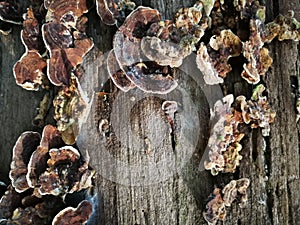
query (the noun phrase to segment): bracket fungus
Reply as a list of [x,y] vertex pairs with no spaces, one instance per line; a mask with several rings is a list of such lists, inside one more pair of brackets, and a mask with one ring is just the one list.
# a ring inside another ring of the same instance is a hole
[[236,99],[237,102],[239,102],[240,108],[242,115],[243,120],[246,124],[250,124],[252,129],[253,128],[261,127],[263,136],[269,136],[270,130],[270,123],[273,123],[276,115],[275,111],[271,109],[271,107],[267,100],[267,97],[262,95],[265,89],[265,87],[261,84],[254,89],[253,94],[250,100],[246,101],[246,98],[243,96],[238,96]]
[[[80,166],[80,154],[77,149],[76,149],[71,146],[65,146],[58,149],[50,149],[49,152],[50,157],[47,161],[48,169],[42,173],[39,177],[39,183],[40,187],[38,188],[40,195],[46,195],[50,194],[56,196],[60,195],[64,195],[67,193],[71,193],[74,191],[80,191],[81,186],[78,185],[79,189],[73,188],[76,182],[80,183],[80,177],[85,173],[88,168],[83,168],[81,173],[79,170]],[[94,173],[89,173],[88,179],[87,183],[91,185],[91,180]],[[83,184],[82,187],[86,187]]]
[[242,158],[242,156],[238,154],[242,147],[239,142],[243,137],[245,133],[241,133],[238,129],[239,124],[243,122],[241,113],[240,113],[235,110],[233,110],[231,106],[234,100],[233,95],[226,95],[223,99],[216,102],[212,116],[213,127],[211,133],[208,143],[209,153],[209,162],[205,161],[204,164],[205,169],[211,170],[212,175],[216,175],[220,172],[234,172],[240,161]]
[[114,84],[121,90],[125,92],[126,92],[136,87],[134,83],[133,83],[128,79],[124,70],[120,68],[120,67],[115,55],[114,50],[112,50],[108,53],[107,60],[107,70],[110,77]]
[[84,200],[76,207],[78,208],[68,207],[62,210],[55,216],[53,220],[52,225],[79,225],[86,224],[92,214],[93,210],[93,206],[89,201],[85,200]]
[[250,20],[250,35],[249,40],[243,43],[243,54],[247,61],[243,66],[244,70],[242,71],[241,76],[249,83],[257,84],[260,80],[260,76],[265,74],[267,72],[273,61],[269,54],[268,50],[262,46],[264,45],[260,29],[261,24],[261,20]]
[[221,189],[217,188],[215,188],[213,192],[212,199],[206,204],[207,211],[203,213],[203,216],[209,225],[214,225],[216,224],[218,220],[224,220],[224,219],[226,215],[225,205],[221,195]]
[[62,133],[62,138],[66,144],[75,144],[76,136],[79,132],[80,128],[80,120],[84,111],[86,107],[86,104],[80,91],[80,85],[77,78],[73,74],[70,79],[70,86],[65,86],[59,91],[57,95],[53,101],[53,103],[55,110],[54,114],[54,118],[57,122],[57,129]]
[[62,199],[52,196],[47,196],[43,198],[37,198],[33,196],[27,196],[22,199],[22,205],[18,207],[13,211],[13,215],[7,219],[7,224],[30,224],[35,225],[46,224],[50,224],[55,215],[61,210],[64,206]]
[[108,25],[113,25],[117,24],[117,21],[125,18],[125,11],[129,10],[132,11],[135,7],[135,3],[129,0],[96,0],[96,8],[97,12],[103,23],[107,24]]
[[[41,136],[35,132],[25,132],[19,137],[13,150],[13,156],[11,166],[11,170],[9,175],[12,183],[0,200],[0,217],[5,219],[8,224],[50,224],[56,215],[64,208],[68,206],[69,202],[73,198],[79,198],[75,202],[81,199],[90,197],[90,191],[93,186],[95,171],[90,168],[88,153],[85,161],[77,148],[65,144],[62,139],[61,134],[53,125],[46,125]],[[87,219],[92,211],[92,203],[83,203],[78,208],[80,213],[80,217],[88,215]],[[68,195],[67,199],[64,198]],[[81,196],[83,192],[84,196]]]
[[267,43],[271,42],[275,37],[277,37],[279,41],[288,40],[300,41],[300,22],[295,19],[294,16],[294,11],[290,10],[286,16],[281,15],[277,16],[274,21],[270,22],[265,25],[265,27],[263,35],[263,41]]
[[61,134],[54,126],[50,125],[46,125],[43,130],[42,137],[40,143],[40,144],[32,154],[30,158],[30,160],[28,164],[28,171],[26,175],[26,178],[28,183],[31,188],[33,188],[38,185],[39,181],[38,182],[39,177],[42,173],[44,171],[47,169],[47,160],[49,156],[49,149],[56,148],[60,147],[64,145],[64,143],[62,139]]
[[24,132],[18,139],[13,149],[13,153],[11,165],[11,169],[9,173],[9,176],[11,180],[12,184],[16,191],[20,193],[25,191],[30,188],[29,187],[26,177],[27,171],[28,173],[27,166],[27,165],[30,159],[31,154],[32,154],[39,144],[40,140],[40,136],[39,133],[33,132]]
[[241,208],[247,201],[247,195],[246,191],[251,181],[247,178],[242,178],[238,180],[233,180],[225,186],[222,190],[219,188],[215,188],[211,197],[208,202],[206,206],[207,211],[203,213],[204,218],[207,222],[209,225],[213,225],[217,224],[218,220],[224,220],[226,216],[226,207],[230,207],[234,200],[238,198],[240,203]]
[[32,8],[29,8],[25,17],[23,24],[24,29],[21,32],[21,40],[25,47],[26,51],[18,62],[16,62],[13,68],[13,73],[17,84],[27,90],[33,90],[37,91],[39,88],[39,86],[45,86],[47,82],[43,71],[46,67],[46,60],[38,53],[41,48],[42,44],[38,22],[33,13]]
[[66,26],[62,23],[54,21],[42,25],[42,33],[45,44],[50,53],[50,58],[48,61],[47,74],[51,82],[56,86],[69,85],[71,73],[74,68],[81,63],[84,56],[93,46],[93,42],[84,34],[79,32],[73,31],[73,32]]
[[17,84],[21,86],[23,88],[27,90],[33,90],[37,91],[38,90],[40,85],[44,85],[45,83],[45,76],[43,72],[43,69],[47,66],[46,62],[37,51],[28,51],[28,52],[24,54],[21,58],[14,66],[13,72]]
[[212,175],[216,175],[220,172],[227,172],[234,173],[242,157],[239,153],[242,149],[242,145],[238,142],[244,137],[244,133],[239,131],[239,124],[250,124],[251,128],[261,127],[263,136],[268,136],[270,131],[270,123],[273,123],[276,113],[272,110],[270,105],[267,100],[266,96],[261,96],[265,88],[263,85],[258,85],[253,91],[251,99],[247,101],[245,96],[238,96],[235,100],[234,107],[232,104],[234,101],[233,95],[228,95],[224,97],[222,101],[217,101],[212,112],[212,118],[211,118],[213,125],[208,143],[209,153],[209,162],[205,161],[204,164],[205,169],[211,170]]
[[49,22],[50,21],[55,21],[60,22],[73,28],[77,27],[75,26],[77,21],[83,14],[88,12],[88,9],[86,5],[86,0],[73,0],[69,1],[59,0],[44,0],[44,5],[47,10],[46,20]]
[[205,82],[208,84],[215,84],[222,83],[228,72],[230,72],[232,68],[228,63],[228,59],[231,57],[240,56],[242,49],[242,43],[237,35],[236,35],[230,30],[222,30],[220,35],[215,35],[210,38],[209,46],[207,48],[202,42],[199,48],[197,54],[197,58],[196,60],[197,66],[203,74]]
[[141,38],[145,31],[143,30],[146,26],[150,26],[152,23],[160,21],[160,15],[158,11],[147,7],[139,7],[131,13],[126,19],[123,25],[119,29],[115,35],[113,44],[114,48],[115,57],[120,67],[120,69],[124,71],[127,78],[135,85],[142,90],[146,92],[158,93],[163,94],[171,91],[178,85],[172,75],[173,71],[167,66],[159,66],[156,62],[147,60],[143,54],[140,46]]

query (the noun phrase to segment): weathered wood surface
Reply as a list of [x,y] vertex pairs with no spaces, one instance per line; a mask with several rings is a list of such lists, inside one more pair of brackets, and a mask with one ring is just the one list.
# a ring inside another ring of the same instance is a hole
[[[244,148],[242,152],[243,158],[238,172],[233,175],[224,174],[213,177],[209,173],[198,169],[209,133],[208,119],[209,101],[213,96],[212,102],[221,97],[217,87],[210,88],[202,87],[200,76],[189,63],[178,75],[181,84],[177,90],[167,95],[147,95],[135,90],[125,93],[116,91],[104,97],[97,92],[115,90],[113,84],[107,81],[108,76],[105,70],[105,54],[111,47],[113,34],[116,29],[102,25],[94,10],[89,13],[89,34],[94,39],[95,47],[86,58],[83,67],[89,82],[84,88],[94,103],[78,141],[83,153],[88,149],[91,159],[91,164],[98,172],[96,183],[98,195],[98,205],[95,224],[107,225],[112,224],[144,224],[206,224],[202,216],[207,198],[215,186],[223,186],[232,179],[243,177],[250,177],[251,183],[248,191],[249,203],[241,210],[235,202],[228,210],[227,216],[223,224],[281,224],[297,224],[299,220],[299,124],[296,123],[295,98],[291,91],[291,76],[300,77],[299,44],[289,41],[280,43],[275,41],[269,46],[274,62],[269,74],[263,79],[268,89],[268,98],[277,115],[275,122],[271,127],[271,134],[269,138],[264,138],[259,130],[253,130],[241,141]],[[12,75],[12,66],[24,52],[19,36],[20,28],[14,26],[13,33],[9,36],[1,36],[0,43],[1,54],[0,93],[0,148],[1,178],[7,181],[7,177],[12,147],[22,131],[35,129],[31,123],[43,94],[39,92],[27,92],[17,86]],[[159,108],[164,99],[177,101],[181,104],[175,117],[179,127],[176,141],[170,133],[170,125]],[[266,1],[268,9],[268,20],[272,19],[279,13],[285,13],[289,9],[295,9],[296,18],[300,19],[300,9],[298,0],[276,1]],[[159,0],[161,1],[143,1],[143,4],[159,9],[166,18],[170,18],[179,7],[192,5],[190,1]],[[226,82],[229,93],[249,95],[249,85],[239,78],[233,77]],[[111,121],[109,135],[103,135],[98,129],[98,123],[104,118]],[[160,164],[164,158],[168,159],[165,164]]]

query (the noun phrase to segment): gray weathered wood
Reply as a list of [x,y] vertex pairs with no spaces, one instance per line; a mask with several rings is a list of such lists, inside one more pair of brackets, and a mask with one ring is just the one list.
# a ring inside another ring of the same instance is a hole
[[[208,118],[209,103],[205,94],[216,99],[220,98],[218,89],[205,87],[199,88],[200,81],[190,65],[182,69],[186,73],[178,73],[180,84],[176,92],[166,95],[146,95],[135,90],[125,93],[116,90],[111,82],[107,82],[108,76],[105,70],[105,53],[112,47],[112,37],[116,28],[108,27],[101,23],[94,10],[89,15],[89,34],[94,39],[95,47],[87,56],[83,65],[84,72],[89,84],[83,86],[92,102],[91,110],[78,141],[83,153],[87,150],[91,158],[91,165],[97,170],[96,187],[98,194],[98,205],[95,224],[107,225],[112,224],[146,224],[206,224],[202,216],[207,198],[215,186],[222,186],[233,178],[248,177],[252,181],[248,190],[249,203],[241,210],[236,202],[229,208],[224,224],[255,224],[259,225],[272,224],[297,224],[299,220],[299,126],[296,122],[295,100],[291,90],[291,76],[300,78],[299,44],[291,41],[273,42],[269,46],[274,63],[270,71],[263,79],[268,89],[267,93],[270,103],[277,113],[276,121],[271,127],[271,134],[269,138],[264,138],[259,130],[250,131],[241,143],[245,147],[242,151],[243,158],[238,172],[233,175],[223,174],[213,177],[209,173],[198,169],[209,133]],[[7,180],[12,147],[22,131],[35,129],[31,123],[43,93],[25,91],[16,85],[12,73],[12,66],[24,52],[19,36],[20,27],[14,27],[12,35],[0,37],[1,61],[0,68],[0,158],[1,168],[0,179]],[[160,108],[163,99],[176,100],[181,103],[176,119],[178,127],[176,144],[170,133],[170,125]],[[267,20],[271,21],[279,12],[284,13],[293,8],[299,21],[299,4],[298,0],[280,1],[267,0]],[[179,7],[192,5],[190,1],[159,0],[161,1],[144,1],[144,3],[160,10],[165,18],[170,18]],[[251,87],[241,78],[233,77],[226,82],[228,93],[249,95]],[[101,119],[108,119],[110,123],[109,138],[98,131],[98,126]],[[152,163],[160,168],[170,168],[170,178],[162,171],[148,168]],[[163,158],[174,155],[176,160],[167,161],[177,163],[162,165],[158,164]],[[132,170],[118,170],[122,163],[138,168],[137,173]],[[118,162],[112,165],[108,160],[109,155]],[[98,94],[102,91],[112,92],[112,94]],[[188,108],[188,101],[195,108]]]

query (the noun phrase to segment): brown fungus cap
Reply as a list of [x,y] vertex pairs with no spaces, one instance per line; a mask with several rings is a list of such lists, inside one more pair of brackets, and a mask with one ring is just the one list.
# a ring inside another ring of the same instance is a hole
[[192,49],[188,47],[186,48],[185,48],[181,46],[177,43],[167,41],[163,41],[157,37],[151,37],[147,36],[142,38],[141,45],[141,49],[143,53],[150,61],[154,61],[158,64],[162,66],[179,67],[182,63],[183,59],[190,54]]
[[238,56],[241,54],[242,50],[242,43],[237,35],[236,35],[230,30],[222,30],[220,33],[220,35],[214,35],[210,40],[209,45],[216,51],[220,51],[218,52],[222,53],[229,58],[230,57]]
[[25,16],[23,24],[24,28],[21,32],[21,40],[25,47],[26,51],[18,62],[16,62],[13,68],[13,73],[16,80],[16,83],[22,87],[27,90],[33,90],[37,91],[41,85],[43,88],[47,82],[46,75],[45,77],[44,71],[47,64],[45,59],[43,59],[39,52],[43,47],[43,44],[40,31],[38,22],[33,13],[32,8],[29,8]]
[[71,75],[70,86],[64,86],[58,93],[53,102],[55,109],[54,114],[55,112],[54,118],[57,122],[57,129],[62,133],[62,138],[66,144],[71,145],[75,143],[76,136],[79,132],[81,119],[83,115],[83,113],[86,108],[86,104],[81,94],[80,89],[80,85],[77,78],[73,75]]
[[42,29],[42,33],[44,42],[46,46],[50,53],[50,59],[48,60],[47,75],[50,81],[55,85],[60,86],[64,84],[67,85],[69,84],[69,80],[72,67],[68,61],[66,60],[66,56],[63,50],[70,47],[73,45],[73,40],[72,35],[68,28],[62,24],[55,22],[49,22],[51,23],[43,24]]
[[13,149],[13,153],[11,165],[11,169],[9,173],[9,176],[11,180],[12,184],[16,191],[20,193],[25,191],[30,188],[26,179],[27,169],[27,165],[29,162],[31,154],[34,152],[39,144],[40,140],[40,136],[38,133],[34,132],[25,132],[21,134],[21,135],[18,139]]
[[230,206],[235,199],[239,198],[242,204],[246,202],[247,200],[247,195],[246,191],[250,183],[250,180],[247,178],[242,178],[238,180],[233,180],[225,186],[222,190],[223,197],[225,206]]
[[78,150],[70,146],[65,146],[58,149],[53,149],[49,150],[50,157],[47,161],[48,169],[42,173],[39,177],[39,185],[40,183],[39,192],[42,195],[46,195],[50,194],[55,196],[62,195],[66,194],[72,185],[72,181],[70,180],[75,175],[76,171],[77,164],[80,157]]
[[9,218],[13,215],[13,211],[19,206],[21,205],[21,194],[15,191],[15,188],[11,185],[9,185],[6,191],[0,200],[0,218]]
[[207,222],[210,225],[216,225],[219,219],[220,220],[224,220],[226,215],[226,207],[230,207],[233,202],[233,201],[237,199],[240,202],[239,205],[241,207],[245,205],[247,201],[247,196],[246,191],[251,181],[247,178],[243,178],[236,180],[231,180],[227,185],[226,184],[222,190],[219,188],[215,188],[206,206],[207,211],[203,213],[204,218]]
[[244,70],[242,71],[241,75],[248,83],[255,84],[260,81],[260,76],[265,74],[268,70],[272,63],[272,59],[269,55],[268,49],[261,47],[265,44],[263,42],[261,28],[262,24],[260,20],[250,20],[250,35],[249,40],[243,43],[243,55],[248,62],[243,65]]
[[96,8],[97,12],[101,19],[103,23],[107,24],[108,25],[112,25],[116,24],[117,20],[116,20],[115,16],[118,16],[119,12],[118,11],[118,6],[115,2],[114,0],[96,0]]
[[82,63],[83,59],[84,56],[91,50],[94,45],[94,44],[91,39],[87,38],[85,35],[81,35],[81,36],[74,40],[74,47],[65,49],[66,57],[70,64],[71,64],[72,68],[74,68],[78,65]]
[[238,128],[239,124],[243,122],[241,113],[234,111],[232,107],[233,99],[233,95],[227,95],[221,101],[217,101],[214,107],[214,111],[211,112],[212,116],[211,121],[212,119],[213,126],[208,143],[209,153],[209,162],[205,161],[204,164],[205,169],[211,170],[211,175],[216,175],[220,172],[235,172],[237,166],[242,158],[239,152],[242,147],[238,142],[243,138],[244,134],[240,132]]
[[71,186],[72,187],[74,177],[77,171],[80,155],[77,149],[70,146],[65,146],[58,149],[53,149],[49,150],[50,157],[47,161],[48,169],[39,176],[39,185],[40,183],[39,192],[41,195],[45,195],[50,194],[55,196],[62,195],[66,194]]
[[42,49],[43,49],[43,43],[41,34],[38,21],[34,15],[33,9],[30,7],[27,12],[24,16],[23,29],[21,32],[21,39],[27,51],[35,50],[38,51]]
[[79,225],[86,224],[93,211],[93,207],[91,203],[89,201],[85,200],[84,200],[76,207],[78,208],[68,207],[59,212],[54,218],[52,222],[52,225]]
[[71,76],[71,72],[75,67],[81,63],[84,56],[93,46],[93,43],[85,34],[78,31],[71,32],[66,26],[60,23],[56,22],[50,22],[43,25],[42,28],[42,33],[45,44],[50,53],[50,58],[48,61],[47,73],[48,77],[52,83],[58,86],[69,85],[70,80]]
[[120,20],[124,19],[125,15],[124,11],[127,10],[133,10],[135,7],[135,3],[129,0],[96,0],[96,8],[97,12],[101,19],[104,24],[109,25],[113,25],[117,24],[117,21]]
[[128,16],[124,22],[124,23],[119,29],[120,32],[131,40],[136,39],[140,39],[146,32],[145,27],[150,25],[161,20],[161,16],[159,12],[155,9],[150,8],[148,7],[144,7],[140,6],[132,12]]
[[125,71],[121,69],[116,59],[115,54],[113,50],[112,50],[108,53],[107,60],[107,70],[114,84],[121,90],[125,92],[126,92],[136,87],[135,84],[130,81],[127,77]]
[[46,62],[38,52],[33,50],[34,51],[29,51],[24,54],[19,61],[17,61],[13,68],[13,73],[17,84],[21,86],[23,88],[27,90],[32,90],[37,91],[39,88],[39,86],[44,84],[46,79],[45,75],[44,75],[43,71],[47,64]]
[[67,0],[69,1],[61,0],[45,0],[44,3],[45,8],[48,9],[47,22],[51,21],[55,21],[64,23],[66,25],[70,25],[71,27],[75,27],[76,22],[82,15],[88,11],[86,4],[86,0]]
[[49,150],[49,157],[47,163],[48,168],[39,176],[39,186],[38,190],[40,195],[49,195],[60,196],[64,197],[67,193],[71,193],[83,190],[91,187],[95,171],[89,169],[88,165],[89,159],[83,161],[79,152],[77,149],[71,146],[65,146],[58,149],[56,148]]
[[203,213],[204,220],[205,219],[209,225],[214,225],[216,224],[218,220],[224,220],[224,219],[226,215],[225,205],[221,195],[221,189],[217,188],[215,188],[213,192],[212,199],[207,203],[206,207],[207,211]]
[[28,164],[28,171],[26,177],[29,186],[33,188],[38,185],[39,181],[39,176],[46,170],[47,166],[47,160],[49,157],[49,149],[54,148],[63,147],[64,143],[62,139],[61,134],[55,127],[51,125],[46,125],[48,126],[45,126],[42,134],[42,138],[38,147],[32,154],[30,158],[30,160]]
[[250,100],[246,101],[246,98],[243,96],[239,96],[236,98],[236,102],[240,105],[240,108],[244,122],[247,124],[251,124],[251,127],[254,128],[260,127],[263,128],[262,133],[263,131],[263,136],[268,136],[270,131],[270,124],[273,123],[276,115],[276,112],[271,108],[270,104],[269,104],[266,96],[263,96],[263,92],[266,88],[262,85],[259,85],[254,88],[253,94]]
[[154,23],[160,21],[160,15],[157,10],[146,7],[139,7],[129,15],[122,26],[119,29],[114,38],[114,50],[116,59],[118,62],[121,69],[125,71],[126,77],[140,89],[146,92],[157,93],[162,94],[167,93],[175,89],[177,85],[177,83],[173,76],[174,71],[169,67],[160,65],[154,61],[150,61],[143,53],[140,45],[141,39],[146,33],[145,26],[149,26]]
[[226,77],[227,73],[231,71],[231,67],[228,61],[230,57],[240,56],[242,49],[242,43],[237,35],[236,35],[230,30],[222,30],[219,35],[215,35],[211,37],[208,48],[202,42],[198,50],[196,62],[198,67],[203,74],[204,75],[204,79],[207,84],[215,84],[222,83],[224,78]]
[[295,19],[294,17],[294,13],[291,9],[288,14],[284,16],[283,15],[279,15],[279,16],[275,18],[275,20],[265,25],[265,29],[263,31],[263,41],[267,43],[271,42],[277,36],[279,41],[288,40],[300,41],[300,22]]

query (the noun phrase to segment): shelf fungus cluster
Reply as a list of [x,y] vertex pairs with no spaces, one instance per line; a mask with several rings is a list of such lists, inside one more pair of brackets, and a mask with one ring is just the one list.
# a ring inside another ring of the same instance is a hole
[[60,132],[54,126],[48,125],[44,129],[41,138],[39,133],[33,132],[24,132],[18,139],[13,149],[13,154],[9,176],[11,181],[11,184],[6,192],[2,197],[0,201],[0,216],[7,221],[8,224],[29,224],[25,221],[31,221],[30,224],[61,224],[61,219],[72,221],[72,224],[84,224],[89,218],[93,210],[93,206],[91,202],[83,199],[76,209],[70,208],[69,204],[66,200],[66,196],[74,195],[74,198],[81,199],[81,192],[87,192],[92,188],[95,171],[90,168],[88,158],[84,159],[78,150],[75,146],[65,145]]
[[206,206],[207,211],[203,213],[204,218],[207,222],[209,225],[213,225],[217,224],[218,220],[224,220],[226,216],[226,207],[230,207],[233,202],[237,199],[239,202],[240,207],[244,207],[247,201],[247,189],[251,181],[247,178],[242,178],[238,180],[233,180],[225,186],[222,190],[219,188],[215,188]]
[[175,76],[176,68],[180,66],[184,58],[191,54],[200,38],[202,37],[207,26],[207,20],[202,16],[203,6],[202,2],[197,2],[193,7],[180,9],[176,14],[172,20],[161,20],[161,15],[157,10],[147,7],[139,7],[129,14],[122,26],[120,26],[114,37],[113,45],[113,49],[108,58],[107,68],[112,80],[120,90],[127,91],[136,87],[146,92],[165,94],[175,89],[178,85]]
[[62,138],[66,144],[74,144],[76,140],[76,137],[79,132],[81,123],[80,120],[86,108],[86,103],[81,95],[82,91],[80,91],[80,85],[76,76],[71,75],[70,82],[69,86],[65,86],[58,92],[57,96],[53,99],[54,113],[54,118],[57,122],[57,128],[61,133]]
[[221,100],[217,101],[214,107],[212,114],[212,122],[214,123],[208,143],[209,153],[209,162],[205,161],[204,164],[205,169],[210,170],[212,175],[216,175],[220,172],[235,172],[236,168],[239,164],[242,157],[239,152],[242,148],[241,144],[238,142],[244,137],[244,133],[241,133],[238,128],[239,124],[243,122],[241,113],[237,111],[233,110],[231,106],[234,100],[233,95],[227,95]]
[[[260,77],[266,74],[273,61],[264,45],[269,42],[277,36],[279,41],[288,39],[299,40],[299,23],[293,16],[293,11],[286,16],[280,16],[270,23],[264,25],[265,17],[265,6],[260,5],[258,1],[247,0],[245,1],[197,1],[192,7],[179,9],[172,20],[161,20],[161,15],[157,10],[146,7],[139,7],[130,13],[114,36],[113,49],[109,56],[109,60],[107,64],[108,72],[116,86],[125,92],[137,87],[146,92],[161,93],[167,93],[176,88],[177,84],[174,73],[188,55],[197,50],[196,63],[203,75],[206,83],[211,85],[222,83],[227,74],[233,70],[229,58],[238,58],[243,64],[243,68],[240,72],[242,77],[249,83],[256,84],[260,81]],[[98,12],[103,20],[108,19],[107,24],[116,24],[115,16],[120,12],[118,5],[121,1],[98,1],[98,7],[102,8]],[[201,39],[205,33],[205,38]],[[204,40],[209,39],[208,43]]]
[[[51,83],[57,86],[69,85],[71,73],[78,65],[82,63],[82,59],[87,52],[93,47],[93,42],[85,33],[87,18],[83,15],[88,11],[85,0],[75,1],[61,1],[63,0],[54,1],[44,0],[44,6],[47,11],[45,18],[46,23],[42,24],[35,18],[34,12],[30,6],[24,17],[23,28],[21,35],[22,42],[25,46],[26,51],[19,61],[15,65],[13,69],[17,84],[28,90],[38,90],[40,86],[47,86],[47,77]],[[45,47],[48,52],[48,58],[46,54],[40,55],[45,51]]]
[[246,135],[238,130],[241,124],[249,124],[253,128],[262,128],[263,134],[264,136],[268,136],[270,131],[270,123],[273,123],[276,113],[271,108],[266,97],[262,95],[265,89],[263,85],[258,85],[254,90],[251,99],[247,101],[244,96],[239,96],[234,100],[233,95],[227,95],[221,100],[217,101],[212,112],[212,121],[213,125],[208,143],[209,155],[209,162],[205,161],[204,164],[205,169],[210,170],[212,175],[216,175],[220,172],[228,172],[232,173],[235,172],[236,168],[240,163],[242,156],[238,153],[242,150],[242,146],[239,142]]
[[135,7],[135,3],[129,0],[96,0],[96,10],[102,21],[104,23],[107,25],[113,25],[117,24],[118,21],[122,22],[125,18],[128,11],[132,11]]
[[198,49],[196,62],[199,68],[204,75],[204,79],[207,84],[214,84],[223,83],[223,80],[232,69],[232,67],[228,61],[230,57],[238,57],[245,62],[240,75],[250,84],[256,84],[260,81],[260,77],[266,74],[272,63],[272,59],[267,48],[264,47],[265,43],[269,43],[277,36],[279,41],[286,40],[290,40],[299,41],[299,30],[300,26],[298,21],[294,18],[294,14],[291,10],[287,16],[280,15],[272,22],[265,24],[265,6],[260,5],[258,1],[250,0],[244,1],[214,1],[214,6],[210,14],[211,22],[209,29],[212,35],[208,44],[201,43]]
[[44,73],[47,65],[46,60],[40,55],[39,50],[43,48],[42,40],[40,34],[40,29],[38,21],[35,17],[32,8],[29,8],[27,14],[25,14],[25,19],[23,23],[24,28],[21,32],[21,39],[25,47],[25,52],[21,58],[14,66],[13,71],[16,81],[16,83],[25,89],[30,90],[38,90],[40,85],[41,86],[47,87],[47,79]]

